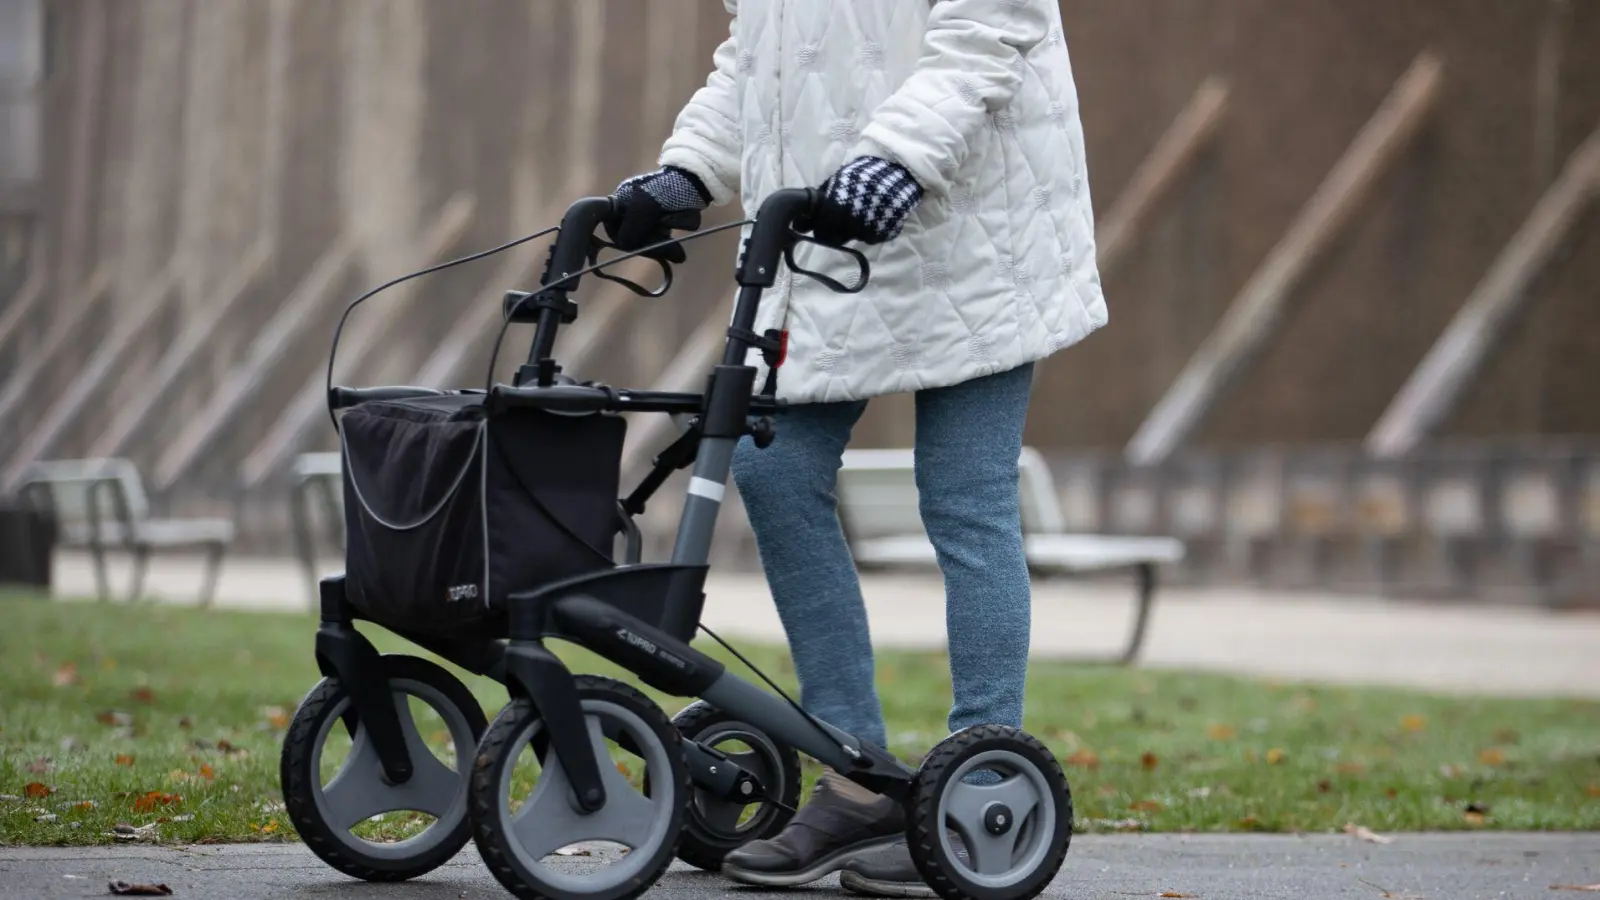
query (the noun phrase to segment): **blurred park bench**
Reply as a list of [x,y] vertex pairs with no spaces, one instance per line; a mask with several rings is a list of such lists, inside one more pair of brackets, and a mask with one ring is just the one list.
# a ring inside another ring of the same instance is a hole
[[[1069,533],[1049,467],[1037,450],[1025,447],[1019,460],[1019,489],[1025,553],[1031,571],[1041,576],[1081,576],[1123,570],[1133,571],[1137,584],[1136,605],[1129,637],[1116,659],[1125,664],[1136,659],[1144,639],[1155,594],[1158,566],[1180,562],[1186,553],[1182,542],[1171,537]],[[914,452],[909,449],[858,449],[845,452],[836,487],[840,517],[859,568],[866,569],[881,567],[929,567],[937,564],[936,554],[922,522],[914,470]]]
[[25,503],[46,511],[54,519],[56,543],[60,546],[90,551],[99,598],[106,601],[113,596],[106,569],[106,550],[119,548],[131,554],[133,569],[127,597],[134,600],[141,596],[151,554],[159,550],[202,548],[208,553],[199,598],[202,606],[212,603],[223,556],[236,535],[232,520],[216,518],[153,518],[141,475],[132,462],[121,457],[41,462],[29,466],[18,493]]

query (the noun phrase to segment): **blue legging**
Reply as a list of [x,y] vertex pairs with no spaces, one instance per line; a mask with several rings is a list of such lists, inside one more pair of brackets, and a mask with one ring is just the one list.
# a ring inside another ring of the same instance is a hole
[[[1030,632],[1030,581],[1023,551],[1018,491],[1018,462],[1032,378],[1032,364],[953,386],[919,391],[915,397],[915,474],[921,514],[944,577],[953,703],[946,723],[952,732],[978,723],[1021,726]],[[777,439],[763,451],[743,439],[734,455],[734,477],[754,531],[757,547],[794,659],[804,708],[828,723],[886,748],[886,729],[874,682],[874,658],[860,582],[838,517],[834,488],[843,452],[866,401],[794,405],[777,418]]]

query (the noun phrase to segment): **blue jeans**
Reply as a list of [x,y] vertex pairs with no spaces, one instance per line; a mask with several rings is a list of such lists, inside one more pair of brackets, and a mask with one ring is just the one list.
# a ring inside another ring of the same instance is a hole
[[[919,391],[915,397],[915,474],[921,515],[943,573],[953,704],[946,723],[952,732],[977,724],[1022,725],[1024,688],[1030,639],[1031,585],[1023,551],[1018,490],[1018,465],[1033,369],[1032,364],[949,387]],[[874,681],[874,658],[861,586],[838,516],[834,488],[843,452],[866,401],[794,405],[777,417],[777,439],[765,450],[756,449],[747,437],[735,450],[733,474],[755,536],[757,547],[793,655],[804,708],[824,721],[887,748],[886,728]]]

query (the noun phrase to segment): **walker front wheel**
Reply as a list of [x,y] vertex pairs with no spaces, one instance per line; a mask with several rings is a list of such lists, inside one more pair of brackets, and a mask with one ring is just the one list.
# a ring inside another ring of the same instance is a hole
[[946,900],[1030,900],[1047,887],[1065,861],[1074,825],[1070,789],[1059,763],[1041,742],[1019,729],[997,725],[982,725],[962,730],[946,738],[923,760],[906,799],[909,853],[928,886]]
[[582,813],[573,799],[571,785],[545,734],[547,725],[527,699],[514,699],[493,721],[480,742],[470,783],[470,805],[475,843],[488,868],[508,891],[524,900],[630,900],[650,888],[671,863],[683,825],[690,792],[689,774],[679,733],[659,707],[636,689],[612,679],[580,674],[575,681],[607,799],[598,811]]
[[486,726],[484,713],[467,687],[440,666],[416,657],[389,655],[381,657],[414,771],[410,780],[398,785],[387,782],[368,731],[351,711],[349,695],[337,678],[324,678],[305,697],[287,728],[280,760],[281,787],[288,817],[310,850],[330,866],[353,877],[371,881],[401,881],[419,876],[450,860],[471,839],[465,791],[474,749]]

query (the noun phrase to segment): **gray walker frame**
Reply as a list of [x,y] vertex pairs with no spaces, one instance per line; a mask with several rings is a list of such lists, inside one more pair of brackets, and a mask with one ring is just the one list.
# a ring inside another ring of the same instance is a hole
[[[469,671],[503,682],[512,695],[530,699],[547,725],[551,748],[573,786],[574,798],[584,812],[598,812],[607,802],[596,751],[587,734],[574,675],[543,643],[550,636],[577,643],[633,673],[647,684],[672,696],[699,698],[877,793],[903,800],[917,772],[880,748],[818,720],[789,700],[740,677],[689,645],[699,624],[709,553],[736,443],[750,433],[761,447],[772,438],[771,414],[783,406],[774,397],[753,395],[756,369],[745,361],[750,350],[760,348],[774,365],[774,338],[752,333],[761,293],[773,285],[779,264],[789,256],[816,199],[814,190],[787,188],[766,199],[744,244],[736,275],[740,290],[723,358],[713,369],[704,394],[672,394],[579,385],[561,377],[550,355],[557,325],[577,315],[568,295],[595,254],[594,230],[612,213],[611,198],[580,199],[565,215],[538,294],[509,293],[506,314],[510,321],[538,322],[532,350],[514,385],[494,385],[485,392],[489,413],[515,406],[564,413],[651,411],[695,415],[691,431],[664,453],[640,490],[620,505],[631,545],[637,537],[630,517],[675,469],[694,463],[669,564],[626,564],[509,596],[508,641],[447,639],[395,630],[397,634]],[[396,785],[412,777],[412,765],[376,650],[352,625],[358,615],[346,599],[342,574],[320,582],[322,620],[316,640],[316,658],[324,676],[341,678],[359,719],[367,726],[386,779]],[[761,781],[715,749],[685,740],[686,758],[694,786],[716,798],[746,803],[766,798]],[[332,407],[443,393],[415,387],[341,388],[332,388]],[[839,290],[853,290],[816,275]]]

